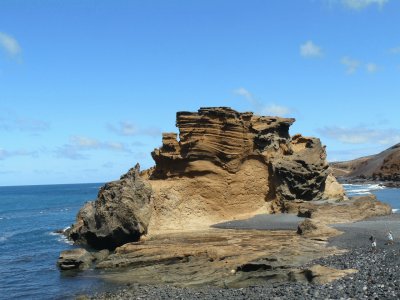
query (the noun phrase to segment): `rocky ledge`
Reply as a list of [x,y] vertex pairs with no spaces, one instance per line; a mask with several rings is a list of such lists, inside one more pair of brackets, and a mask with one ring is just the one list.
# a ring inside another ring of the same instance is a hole
[[97,200],[86,204],[78,214],[77,221],[66,234],[75,242],[99,249],[113,249],[126,243],[137,241],[145,234],[151,235],[174,231],[207,229],[210,225],[224,221],[252,216],[257,213],[278,213],[284,210],[286,201],[308,201],[325,199],[342,200],[346,198],[342,187],[331,174],[326,158],[325,148],[318,139],[299,135],[289,136],[289,128],[295,120],[290,118],[285,118],[258,116],[249,112],[241,113],[226,107],[202,108],[197,112],[177,112],[177,126],[180,134],[170,133],[163,134],[162,146],[151,153],[156,163],[153,168],[140,172],[138,165],[118,180],[107,184],[100,189]]
[[[327,247],[327,240],[341,233],[328,224],[360,220],[372,216],[383,216],[391,213],[391,207],[381,203],[372,196],[364,196],[340,202],[331,201],[297,202],[287,208],[291,214],[273,215],[269,214],[259,215],[250,219],[225,222],[207,230],[186,232],[172,232],[143,237],[139,242],[128,243],[119,247],[103,261],[97,264],[95,268],[112,273],[102,273],[105,279],[119,283],[126,283],[158,284],[167,283],[179,286],[192,286],[211,285],[225,287],[241,287],[250,285],[291,281],[311,282],[302,266],[317,258],[343,252],[333,247]],[[311,271],[319,274],[313,283],[328,281],[334,274],[338,278],[346,274],[347,270],[340,271],[332,269],[326,272],[317,266],[309,265]],[[367,236],[364,241],[369,245]],[[309,214],[306,219],[303,214]]]

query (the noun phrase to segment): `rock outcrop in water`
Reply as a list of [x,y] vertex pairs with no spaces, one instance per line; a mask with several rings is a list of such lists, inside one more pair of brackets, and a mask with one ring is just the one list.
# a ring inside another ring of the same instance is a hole
[[101,188],[98,194],[98,199],[94,202],[88,202],[80,211],[77,217],[77,223],[68,230],[68,234],[72,239],[78,243],[88,244],[97,249],[113,249],[118,246],[131,241],[139,239],[140,235],[146,234],[152,211],[152,190],[150,184],[142,179],[139,174],[139,164],[134,168],[130,169],[120,180],[108,183]]
[[78,215],[77,222],[69,232],[69,236],[76,241],[85,242],[96,248],[114,248],[127,242],[138,240],[141,235],[147,232],[152,234],[175,230],[204,229],[211,225],[222,221],[251,216],[257,213],[274,213],[283,211],[284,201],[301,200],[306,201],[326,199],[341,199],[345,198],[343,189],[331,174],[326,158],[325,150],[318,138],[310,138],[297,135],[290,137],[289,128],[295,120],[287,118],[257,116],[250,112],[240,113],[224,106],[215,108],[202,108],[197,112],[177,112],[177,126],[179,130],[179,139],[176,133],[163,134],[162,147],[154,150],[152,155],[156,163],[155,167],[144,171],[139,176],[138,167],[122,177],[121,180],[107,184],[100,190],[98,198],[94,203],[88,203]]
[[79,249],[73,249],[64,251],[61,253],[57,262],[57,266],[62,270],[73,270],[77,269],[81,270],[88,269],[95,258],[86,250],[81,248],[77,248]]

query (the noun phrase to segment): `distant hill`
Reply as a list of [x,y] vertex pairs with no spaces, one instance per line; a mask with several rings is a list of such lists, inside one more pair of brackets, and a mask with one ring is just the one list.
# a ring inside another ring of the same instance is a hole
[[377,181],[400,181],[400,143],[399,143],[378,154],[360,158],[354,160],[342,162],[334,162],[330,164],[334,174],[336,177],[348,179],[363,179]]

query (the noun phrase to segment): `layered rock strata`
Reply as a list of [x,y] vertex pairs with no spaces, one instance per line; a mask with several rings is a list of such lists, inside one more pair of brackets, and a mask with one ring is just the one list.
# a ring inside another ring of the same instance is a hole
[[343,189],[331,174],[326,158],[325,148],[317,138],[304,137],[300,135],[289,136],[289,128],[295,120],[288,118],[258,116],[249,112],[241,113],[226,107],[202,108],[197,112],[178,112],[176,125],[179,129],[179,136],[174,133],[163,134],[162,146],[151,153],[156,163],[154,167],[139,174],[138,167],[124,176],[118,181],[107,184],[100,190],[98,198],[94,203],[87,204],[79,213],[77,223],[70,231],[69,236],[76,241],[86,242],[97,248],[114,248],[127,242],[138,240],[144,233],[157,234],[172,230],[195,230],[204,229],[218,222],[251,216],[257,213],[274,213],[283,211],[285,201],[301,200],[305,201],[327,199],[341,200],[345,198]]

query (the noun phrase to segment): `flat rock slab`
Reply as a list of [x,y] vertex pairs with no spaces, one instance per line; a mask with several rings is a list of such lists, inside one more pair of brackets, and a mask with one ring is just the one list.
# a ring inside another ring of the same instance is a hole
[[240,229],[271,230],[292,230],[296,231],[298,224],[302,222],[306,218],[299,217],[294,214],[260,214],[248,219],[242,220],[237,220],[225,222],[213,225],[212,228],[231,229]]
[[136,243],[127,244],[120,247],[104,261],[95,266],[104,271],[102,278],[112,282],[121,283],[160,284],[164,283],[182,286],[200,286],[204,285],[217,286],[241,287],[268,282],[285,282],[292,279],[294,273],[298,274],[297,281],[307,280],[298,267],[317,258],[338,253],[337,249],[327,247],[325,242],[311,240],[298,235],[295,230],[285,231],[255,230],[234,230],[210,229],[206,231],[170,233],[151,237]]

